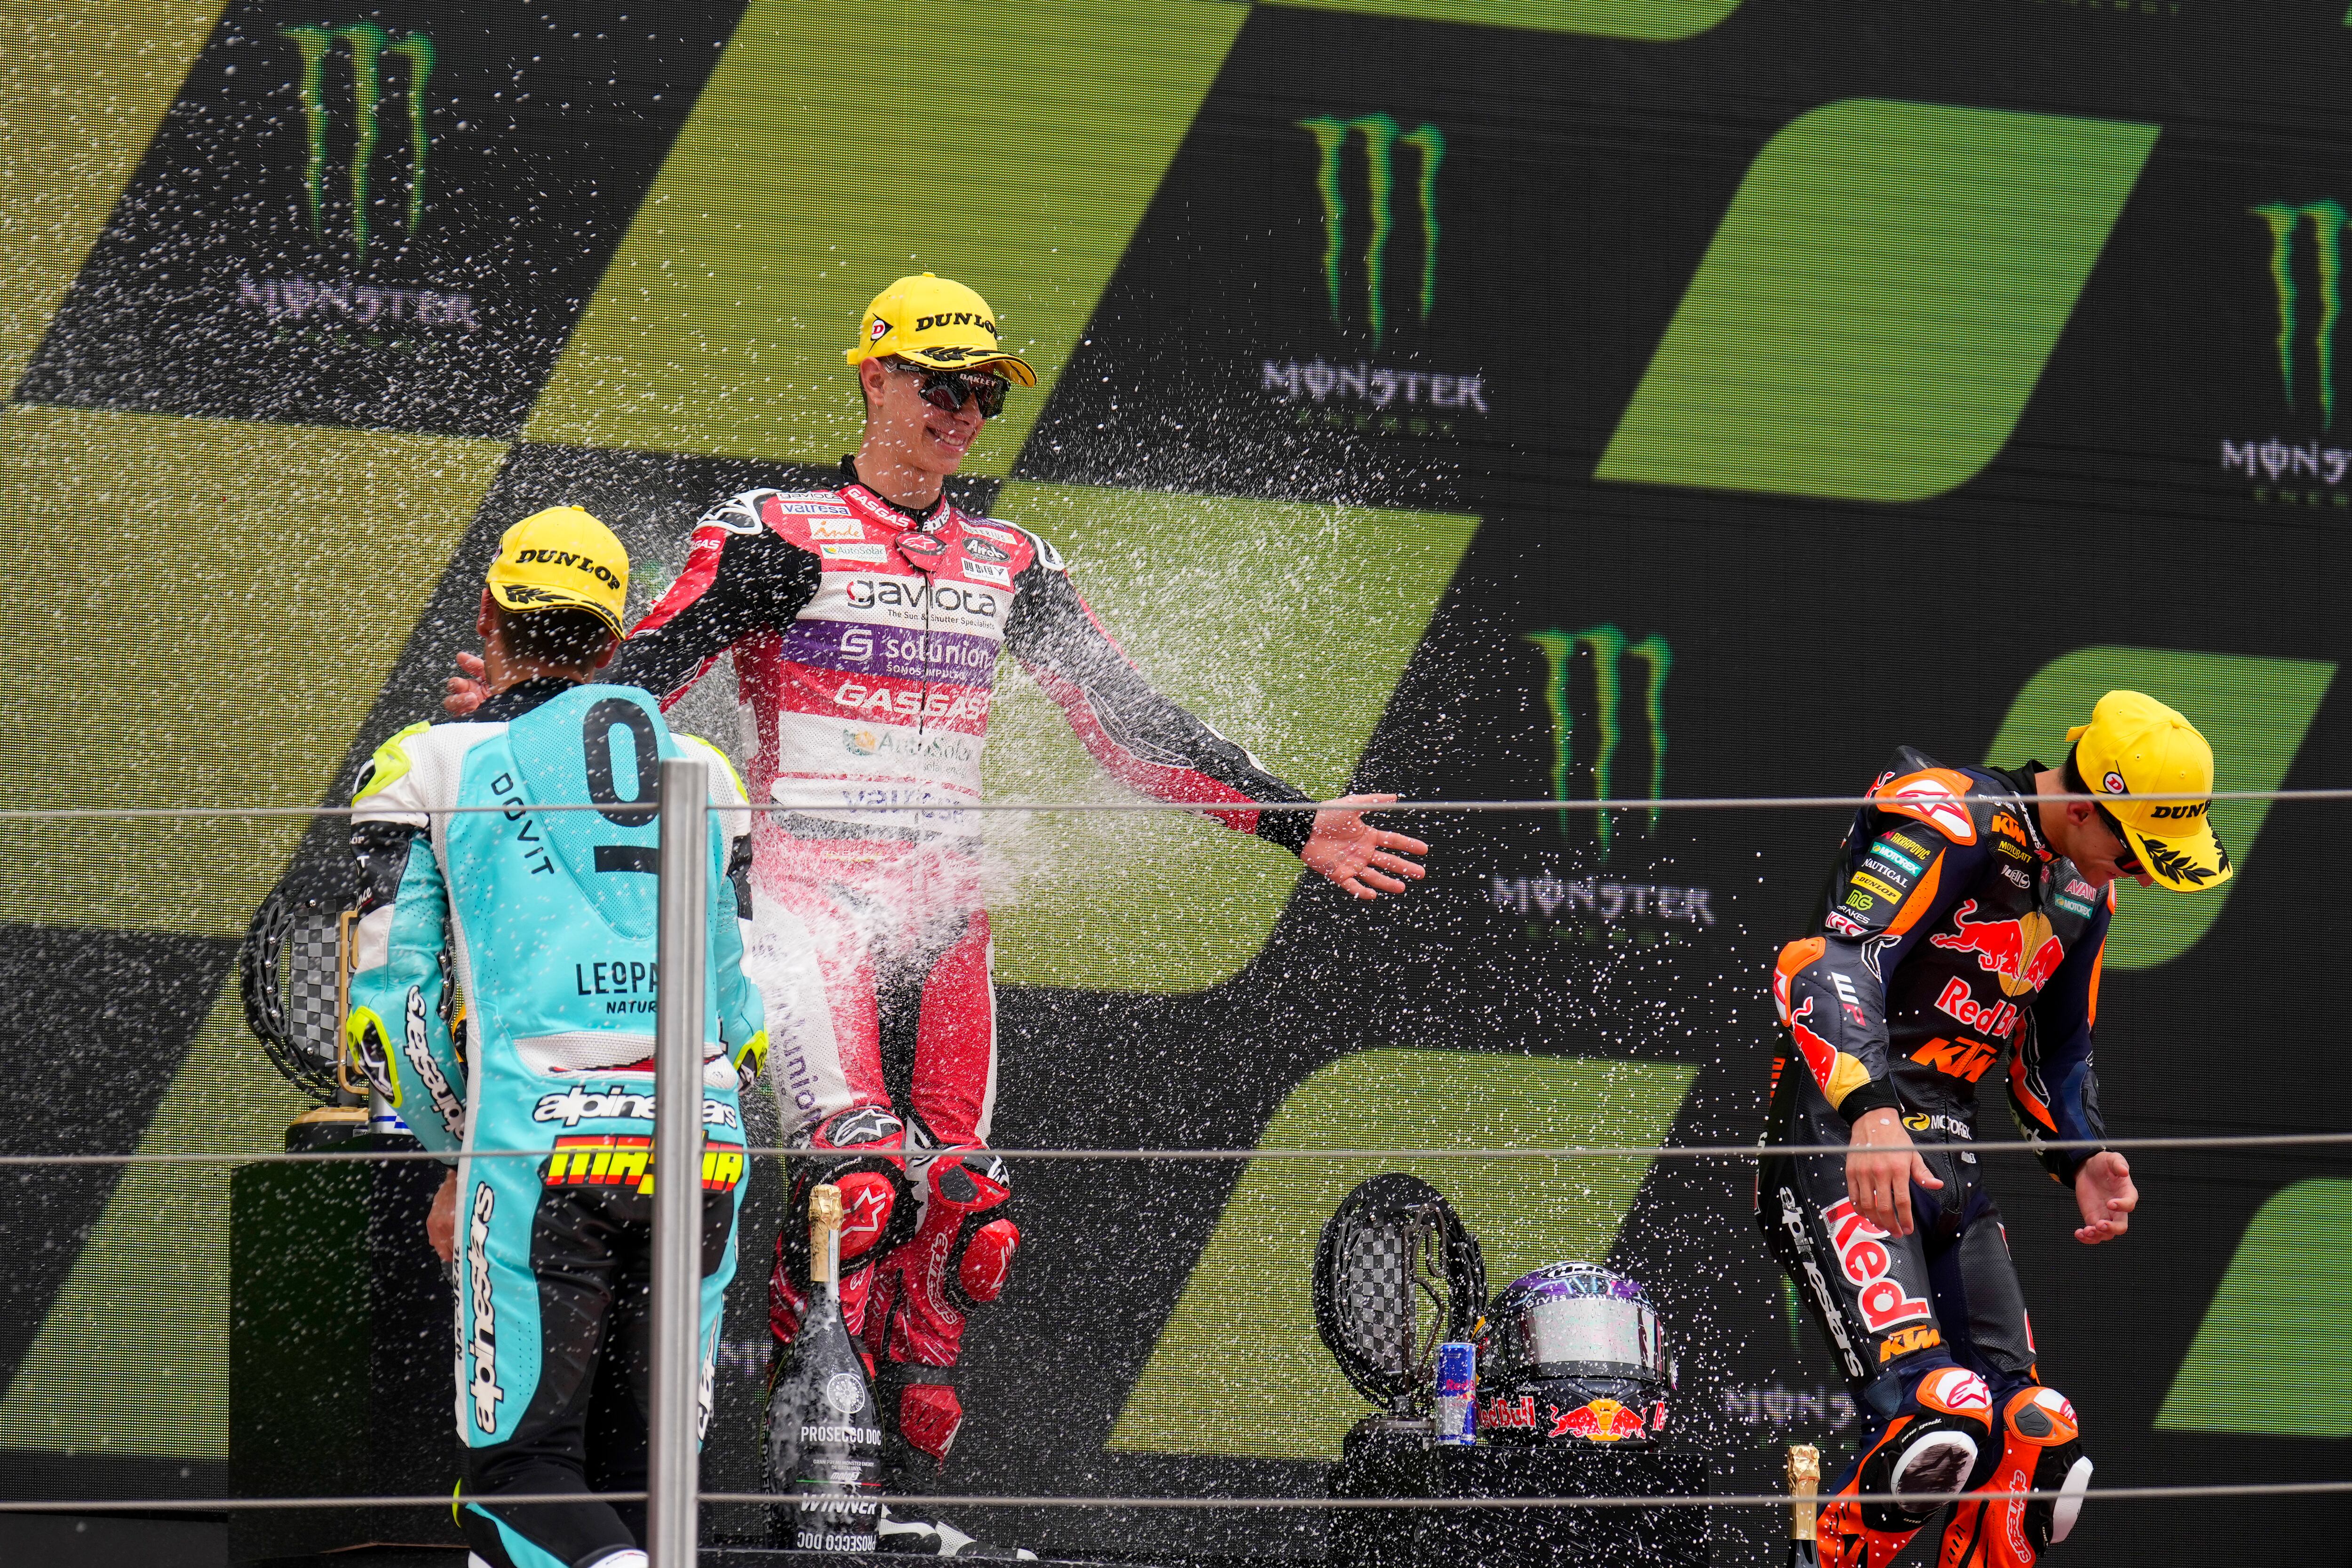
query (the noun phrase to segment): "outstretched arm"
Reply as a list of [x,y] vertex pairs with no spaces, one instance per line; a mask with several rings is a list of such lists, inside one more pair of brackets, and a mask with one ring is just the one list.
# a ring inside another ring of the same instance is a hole
[[1006,644],[1060,706],[1077,736],[1098,762],[1122,781],[1163,800],[1196,803],[1226,826],[1261,837],[1299,854],[1309,868],[1359,899],[1400,892],[1424,869],[1408,856],[1426,853],[1424,842],[1365,822],[1361,808],[1394,800],[1393,796],[1350,796],[1319,811],[1262,811],[1261,804],[1306,802],[1309,798],[1266,768],[1258,759],[1155,689],[1085,604],[1057,556],[1040,541],[1039,557],[1020,573]]

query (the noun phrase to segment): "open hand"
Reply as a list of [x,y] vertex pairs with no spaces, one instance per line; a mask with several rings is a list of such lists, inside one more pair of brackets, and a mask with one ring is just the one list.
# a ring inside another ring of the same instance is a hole
[[1915,1182],[1932,1191],[1945,1185],[1932,1174],[1910,1141],[1897,1111],[1887,1106],[1867,1112],[1853,1124],[1846,1174],[1849,1193],[1856,1210],[1877,1228],[1894,1236],[1908,1236],[1916,1229],[1909,1186]]
[[2128,1217],[2137,1207],[2138,1195],[2124,1155],[2112,1150],[2104,1150],[2093,1155],[2079,1170],[2074,1184],[2075,1197],[2084,1224],[2074,1232],[2075,1239],[2085,1245],[2094,1245],[2123,1236],[2128,1228]]
[[465,652],[456,653],[456,662],[461,673],[445,679],[444,710],[453,717],[463,718],[473,713],[487,698],[486,664],[481,655]]
[[1354,807],[1382,805],[1398,800],[1394,794],[1349,795],[1314,814],[1312,833],[1300,856],[1306,865],[1352,896],[1364,901],[1406,890],[1402,878],[1418,880],[1425,876],[1425,867],[1407,855],[1426,855],[1428,847],[1424,841],[1371,826]]

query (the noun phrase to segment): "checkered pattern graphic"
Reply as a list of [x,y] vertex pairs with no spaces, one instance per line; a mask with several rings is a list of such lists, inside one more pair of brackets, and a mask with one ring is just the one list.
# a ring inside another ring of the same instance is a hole
[[1415,1226],[1364,1225],[1355,1228],[1341,1249],[1341,1312],[1348,1340],[1385,1375],[1404,1376],[1412,1371],[1416,1352],[1414,1266],[1420,1237]]
[[295,915],[279,955],[279,983],[284,991],[286,1030],[290,1040],[303,1053],[331,1070],[340,1052],[339,956],[338,917],[333,912],[303,911]]

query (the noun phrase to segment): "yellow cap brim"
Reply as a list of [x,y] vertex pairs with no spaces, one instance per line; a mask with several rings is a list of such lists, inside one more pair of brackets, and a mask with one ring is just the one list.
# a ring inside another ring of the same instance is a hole
[[530,584],[501,582],[493,576],[487,585],[499,605],[518,614],[562,608],[573,608],[590,612],[618,637],[625,633],[619,615],[608,606],[585,597]]
[[943,346],[920,349],[902,349],[895,350],[897,357],[937,370],[971,370],[998,374],[1024,388],[1034,388],[1038,382],[1033,369],[1023,360],[997,350]]
[[2162,839],[2152,838],[2126,824],[2121,824],[2141,864],[2157,883],[2174,892],[2193,893],[2217,887],[2231,879],[2234,870],[2207,820],[2200,820],[2192,831]]

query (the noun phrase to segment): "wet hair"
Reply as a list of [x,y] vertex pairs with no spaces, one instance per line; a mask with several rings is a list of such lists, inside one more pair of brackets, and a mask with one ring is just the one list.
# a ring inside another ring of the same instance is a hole
[[589,611],[570,606],[520,612],[494,602],[500,634],[508,652],[516,658],[543,664],[573,669],[591,669],[617,639],[605,622]]

